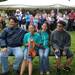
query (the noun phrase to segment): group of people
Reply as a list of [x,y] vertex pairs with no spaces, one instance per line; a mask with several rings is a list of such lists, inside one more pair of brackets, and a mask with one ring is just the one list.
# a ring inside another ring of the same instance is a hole
[[[49,66],[49,58],[48,58],[51,51],[51,46],[52,48],[52,49],[55,55],[56,61],[56,66],[57,72],[60,72],[62,67],[63,66],[63,69],[67,71],[70,71],[71,70],[70,66],[72,62],[73,54],[70,49],[71,43],[71,38],[68,32],[64,29],[65,25],[66,25],[64,21],[60,20],[58,21],[55,29],[51,32],[49,28],[48,27],[48,23],[45,21],[41,26],[40,32],[39,30],[38,33],[36,27],[33,23],[29,23],[29,25],[27,31],[26,30],[21,28],[22,27],[18,27],[18,21],[16,17],[14,16],[10,16],[9,19],[9,25],[3,29],[2,17],[0,17],[0,63],[2,66],[2,73],[0,75],[7,75],[9,74],[8,57],[11,53],[12,54],[15,56],[15,61],[13,65],[13,67],[14,75],[23,75],[25,70],[26,70],[26,66],[28,66],[28,74],[31,75],[32,75],[33,65],[32,60],[34,59],[35,55],[37,54],[39,55],[39,59],[40,75],[43,75],[44,73],[44,72],[48,75],[50,75]],[[65,64],[63,65],[61,63],[61,56],[64,55],[67,57],[67,60]],[[31,50],[37,53],[35,54],[34,57],[33,57],[31,53],[30,55],[30,50],[33,49]]]
[[47,13],[46,11],[40,12],[40,11],[35,13],[35,14],[30,13],[29,11],[25,12],[22,13],[22,11],[18,9],[17,8],[16,13],[12,14],[15,15],[17,17],[19,25],[20,26],[23,28],[28,29],[28,27],[30,23],[35,25],[37,30],[39,30],[40,29],[42,24],[43,24],[46,20],[48,24],[51,28],[51,30],[54,30],[56,26],[56,22],[60,20],[61,20],[65,21],[66,25],[65,24],[65,29],[69,30],[67,31],[71,31],[75,30],[75,14],[74,10],[72,10],[68,12],[67,10],[63,12],[59,12],[61,11],[57,12],[53,10],[51,10],[51,11]]

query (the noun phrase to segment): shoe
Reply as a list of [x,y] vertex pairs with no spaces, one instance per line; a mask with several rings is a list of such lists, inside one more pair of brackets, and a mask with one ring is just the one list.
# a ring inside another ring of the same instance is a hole
[[69,67],[64,67],[64,70],[68,72],[69,71],[71,71],[71,68]]
[[58,68],[57,67],[56,75],[61,75],[61,70]]
[[43,75],[45,73],[41,72],[40,71],[40,75]]
[[4,72],[6,73],[1,73],[0,75],[9,75],[9,72]]
[[50,75],[50,72],[48,71],[47,70],[46,75]]
[[18,70],[14,70],[14,75],[19,75],[19,71]]

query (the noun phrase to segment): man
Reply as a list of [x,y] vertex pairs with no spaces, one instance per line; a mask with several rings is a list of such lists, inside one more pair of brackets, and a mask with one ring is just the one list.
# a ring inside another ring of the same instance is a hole
[[71,31],[73,30],[73,25],[75,17],[75,13],[74,10],[70,10],[72,11],[67,15],[69,16],[68,25],[68,30]]
[[28,30],[28,26],[30,25],[30,21],[31,15],[28,10],[25,16],[26,24],[26,30]]
[[18,20],[18,23],[21,28],[22,21],[22,17],[23,15],[20,9],[17,9],[15,15]]
[[23,51],[21,49],[22,44],[23,46],[22,41],[24,40],[22,40],[24,36],[24,35],[26,32],[17,26],[17,21],[16,17],[10,17],[9,20],[9,26],[3,30],[1,37],[1,38],[4,42],[5,43],[1,45],[1,49],[2,47],[1,52],[0,54],[2,55],[0,55],[2,67],[2,75],[8,75],[9,70],[8,65],[8,56],[9,54],[13,54],[15,57],[15,61],[13,67],[13,68],[15,75],[17,75],[18,74],[19,66],[23,58]]
[[57,28],[52,32],[51,37],[51,41],[53,49],[55,54],[56,60],[57,72],[59,72],[61,67],[61,55],[66,55],[67,59],[66,64],[64,66],[64,70],[69,71],[70,71],[70,63],[71,65],[73,55],[69,48],[71,45],[71,38],[69,34],[67,34],[69,33],[64,30],[65,22],[63,21],[59,21],[57,24]]

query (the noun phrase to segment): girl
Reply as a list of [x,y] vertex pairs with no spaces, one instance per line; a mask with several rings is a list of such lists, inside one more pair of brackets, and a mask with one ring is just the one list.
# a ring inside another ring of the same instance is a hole
[[49,48],[49,34],[47,32],[47,24],[45,22],[42,26],[42,31],[40,33],[41,36],[43,49],[39,50],[40,63],[40,75],[44,75],[43,74],[45,71],[47,75],[49,75],[49,64],[48,60]]
[[26,63],[28,65],[29,75],[32,75],[32,57],[29,53],[29,45],[32,46],[31,44],[33,40],[35,47],[34,48],[36,51],[37,45],[38,47],[41,41],[39,40],[41,39],[39,34],[36,32],[35,31],[35,27],[33,25],[29,25],[29,32],[25,35],[23,40],[25,48],[24,53],[24,59],[22,63],[20,74],[21,75],[23,75],[24,69],[25,71]]

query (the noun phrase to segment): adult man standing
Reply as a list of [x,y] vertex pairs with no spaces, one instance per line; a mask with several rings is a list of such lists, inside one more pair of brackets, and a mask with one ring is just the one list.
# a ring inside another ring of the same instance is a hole
[[1,49],[2,47],[0,54],[1,61],[2,67],[2,75],[8,75],[9,70],[8,65],[8,56],[9,54],[13,54],[15,57],[15,61],[13,67],[14,72],[15,70],[15,75],[17,75],[18,74],[19,66],[23,58],[23,51],[21,49],[22,44],[23,46],[22,40],[24,36],[24,35],[26,32],[22,29],[18,27],[17,22],[17,18],[15,17],[10,17],[9,20],[9,26],[4,29],[2,33],[1,38],[4,42],[5,43],[1,45]]

